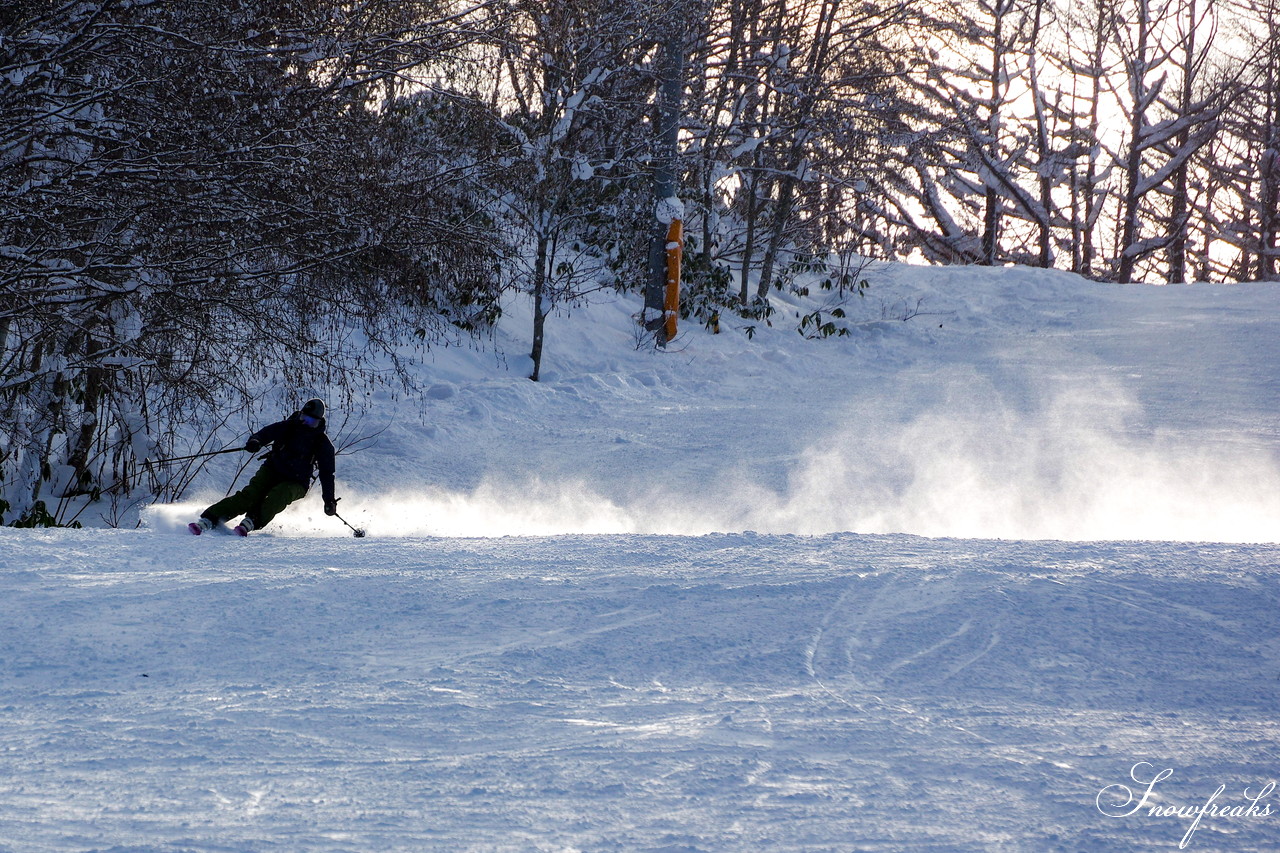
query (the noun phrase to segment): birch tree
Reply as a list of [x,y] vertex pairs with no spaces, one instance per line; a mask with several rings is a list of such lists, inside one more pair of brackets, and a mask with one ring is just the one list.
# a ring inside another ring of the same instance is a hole
[[1065,21],[1063,42],[1055,52],[1069,82],[1067,105],[1074,142],[1084,151],[1070,174],[1071,270],[1086,276],[1098,275],[1103,267],[1099,230],[1113,193],[1110,188],[1114,165],[1102,138],[1103,112],[1112,79],[1121,65],[1115,51],[1117,22],[1115,7],[1109,0],[1093,0],[1069,8]]
[[1239,254],[1238,268],[1228,274],[1240,279],[1277,280],[1277,260],[1280,256],[1280,183],[1280,12],[1270,0],[1250,0],[1237,8],[1236,28],[1226,35],[1246,49],[1226,69],[1232,78],[1241,81],[1239,96],[1232,99],[1224,112],[1222,138],[1214,141],[1225,156],[1211,158],[1207,167],[1211,179],[1235,201],[1219,211],[1220,223],[1217,237]]
[[[1174,1],[1153,4],[1152,0],[1133,0],[1131,26],[1116,29],[1125,66],[1125,89],[1117,92],[1128,123],[1128,136],[1121,160],[1125,187],[1121,207],[1116,280],[1131,282],[1140,263],[1177,240],[1177,229],[1152,230],[1143,224],[1144,211],[1160,217],[1158,191],[1166,191],[1172,178],[1217,131],[1217,118],[1224,104],[1220,92],[1210,92],[1182,106],[1165,97],[1178,41],[1171,42],[1168,33],[1177,23],[1179,10]],[[1188,72],[1193,72],[1198,63],[1191,59],[1187,64]],[[1184,53],[1188,41],[1182,40]]]

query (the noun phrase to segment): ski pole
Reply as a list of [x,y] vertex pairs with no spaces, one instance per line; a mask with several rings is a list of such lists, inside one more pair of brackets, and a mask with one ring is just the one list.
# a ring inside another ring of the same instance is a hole
[[242,446],[241,447],[229,448],[221,450],[174,457],[163,458],[154,460],[145,460],[152,464],[163,464],[171,462],[182,461],[230,453],[241,452],[246,449]]
[[363,538],[366,534],[365,528],[357,528],[353,526],[335,511],[334,515],[348,527],[352,530],[355,538]]

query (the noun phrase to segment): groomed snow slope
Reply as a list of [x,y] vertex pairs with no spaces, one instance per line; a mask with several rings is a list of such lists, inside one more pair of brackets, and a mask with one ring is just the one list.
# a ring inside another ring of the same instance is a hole
[[[199,542],[141,532],[4,532],[3,716],[0,848],[17,851],[353,851],[491,850],[1102,851],[1175,849],[1191,821],[1174,817],[1106,817],[1094,800],[1142,760],[1176,773],[1157,787],[1158,803],[1199,806],[1223,783],[1218,802],[1239,805],[1276,775],[1280,655],[1275,629],[1280,593],[1274,546],[1028,543],[840,535],[811,538],[748,535],[366,540],[210,537]],[[1204,819],[1191,850],[1272,851],[1280,838],[1280,815]]]
[[[850,337],[805,343],[793,329],[826,295],[781,298],[773,328],[686,333],[676,354],[638,352],[628,340],[628,304],[596,305],[552,322],[545,383],[522,379],[520,359],[465,347],[436,352],[422,367],[425,405],[378,396],[350,434],[380,430],[376,446],[338,460],[342,512],[371,533],[361,541],[320,513],[314,496],[250,539],[177,532],[233,476],[234,462],[222,456],[190,504],[150,508],[142,530],[0,531],[0,851],[543,851],[1067,851],[1280,849],[1276,705],[1280,679],[1280,468],[1275,460],[1280,291],[1269,287],[1114,287],[1024,270],[877,269],[868,298],[848,301]],[[494,341],[499,353],[520,351],[522,326],[512,323]]]

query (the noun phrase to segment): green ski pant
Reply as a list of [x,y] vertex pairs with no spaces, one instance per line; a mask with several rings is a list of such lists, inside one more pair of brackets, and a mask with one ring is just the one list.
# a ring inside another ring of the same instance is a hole
[[242,514],[253,520],[255,529],[262,529],[280,512],[293,502],[304,497],[308,489],[306,485],[280,479],[279,475],[264,464],[242,489],[208,507],[201,515],[213,521],[221,522]]

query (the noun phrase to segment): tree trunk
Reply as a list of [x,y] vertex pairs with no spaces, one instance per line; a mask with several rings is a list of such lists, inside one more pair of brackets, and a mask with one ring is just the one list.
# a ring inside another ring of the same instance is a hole
[[[1003,30],[1005,7],[1001,2],[993,6],[994,26],[988,84],[990,88],[990,112],[987,126],[989,153],[992,163],[999,162],[1001,153],[999,140],[1001,125],[1000,103],[1002,98]],[[998,258],[1000,218],[1000,199],[996,188],[987,185],[984,195],[984,209],[982,245],[983,265],[994,266]]]
[[1100,110],[1102,87],[1102,62],[1105,38],[1101,21],[1096,21],[1098,31],[1092,57],[1089,121],[1089,138],[1090,148],[1083,185],[1084,211],[1084,224],[1082,236],[1080,273],[1085,276],[1092,276],[1096,249],[1094,241],[1094,225],[1098,217],[1098,207],[1097,186],[1098,182],[1097,163],[1100,145],[1099,138],[1101,121]]
[[530,379],[536,382],[540,380],[540,370],[543,351],[546,314],[544,302],[547,278],[547,266],[549,238],[544,234],[539,234],[537,244],[534,278],[532,291],[534,306],[531,357],[533,365]]
[[760,301],[767,299],[771,287],[775,265],[785,234],[785,228],[793,206],[796,177],[789,173],[782,178],[779,198],[775,206],[775,218],[763,260],[756,298]]
[[1038,237],[1039,256],[1038,263],[1041,268],[1049,268],[1052,264],[1052,233],[1050,225],[1053,207],[1051,177],[1043,167],[1052,154],[1049,138],[1049,131],[1044,96],[1040,86],[1038,59],[1038,45],[1041,32],[1044,0],[1036,0],[1031,35],[1028,48],[1029,81],[1033,98],[1037,139],[1037,153],[1042,173],[1039,179],[1040,201],[1043,219],[1039,222]]
[[741,263],[740,303],[745,309],[749,304],[749,273],[754,252],[756,222],[759,210],[756,201],[756,194],[755,177],[746,183],[746,228]]
[[1273,146],[1264,151],[1260,184],[1260,216],[1258,258],[1258,279],[1262,281],[1272,281],[1277,279],[1277,233],[1280,229],[1280,216],[1278,216],[1278,199],[1280,199],[1280,150]]
[[[100,422],[99,412],[108,373],[100,366],[91,366],[85,370],[85,386],[83,400],[80,407],[82,412],[81,423],[67,460],[74,473],[72,482],[65,485],[64,497],[85,493],[88,485],[92,478],[88,470],[90,457]],[[102,348],[102,344],[90,335],[85,348],[85,356],[91,360]]]
[[[1260,281],[1272,281],[1277,279],[1277,237],[1280,230],[1280,135],[1280,84],[1275,73],[1276,63],[1273,58],[1268,63],[1266,77],[1266,103],[1267,111],[1264,141],[1266,148],[1261,155],[1259,190],[1259,220],[1257,276]],[[1273,20],[1269,20],[1269,38],[1273,46],[1280,38],[1280,31]]]
[[1123,207],[1120,239],[1118,249],[1120,255],[1117,279],[1121,283],[1128,283],[1132,281],[1137,258],[1135,248],[1139,238],[1139,218],[1141,170],[1143,161],[1142,141],[1145,130],[1147,84],[1146,80],[1150,23],[1148,0],[1138,0],[1138,20],[1135,25],[1137,39],[1136,54],[1129,62],[1130,86],[1135,98],[1131,117],[1129,147],[1125,161],[1125,176],[1126,188]]
[[[1187,264],[1189,217],[1189,164],[1185,164],[1175,172],[1170,214],[1171,243],[1169,249],[1168,283],[1184,283],[1187,279]],[[1197,0],[1187,0],[1187,22],[1183,45],[1183,67],[1180,108],[1184,116],[1190,111],[1193,97]],[[1191,132],[1189,127],[1177,135],[1177,146],[1180,151],[1189,144]]]

